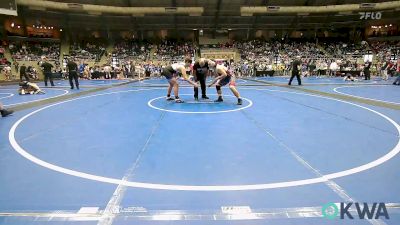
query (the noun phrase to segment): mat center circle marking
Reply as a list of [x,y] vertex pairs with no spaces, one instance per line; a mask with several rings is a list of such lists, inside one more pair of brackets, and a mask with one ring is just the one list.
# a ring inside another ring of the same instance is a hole
[[[209,114],[224,113],[233,112],[245,109],[250,107],[254,104],[253,103],[252,101],[246,98],[241,97],[244,101],[248,103],[247,105],[243,105],[240,107],[235,104],[237,103],[232,103],[233,107],[237,107],[237,108],[225,110],[207,111],[191,111],[177,110],[162,108],[154,105],[153,103],[158,100],[164,98],[163,102],[164,101],[166,101],[165,96],[161,96],[152,99],[148,101],[147,105],[152,108],[157,110],[175,113],[190,114]],[[215,103],[212,101],[208,102],[202,101],[196,102],[190,101],[187,103],[173,103],[181,105],[186,104],[215,104],[221,104],[219,103]],[[179,96],[192,96],[194,95],[188,94],[182,94]],[[231,95],[224,95],[222,96],[227,96],[231,98],[235,98],[236,100],[236,97]],[[209,95],[212,96],[216,96],[214,93],[213,95]]]

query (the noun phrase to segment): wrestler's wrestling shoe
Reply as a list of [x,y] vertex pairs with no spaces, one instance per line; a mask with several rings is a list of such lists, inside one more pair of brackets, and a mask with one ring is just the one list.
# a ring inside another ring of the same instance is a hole
[[12,114],[14,111],[10,110],[9,110],[4,109],[0,111],[1,112],[1,116],[4,117],[5,117]]
[[220,95],[217,100],[213,101],[216,102],[223,102],[223,99]]

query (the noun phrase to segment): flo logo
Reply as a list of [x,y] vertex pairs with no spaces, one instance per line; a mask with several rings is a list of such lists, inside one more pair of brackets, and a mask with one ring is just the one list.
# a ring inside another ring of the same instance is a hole
[[[357,217],[353,214],[357,213],[359,219],[379,219],[383,217],[386,219],[390,219],[385,203],[373,203],[371,206],[366,203],[357,203],[359,202],[353,203],[354,202],[345,203],[341,202],[339,207],[336,203],[328,203],[322,206],[322,216],[328,219],[334,219],[340,217],[340,219],[353,219]],[[353,206],[356,208],[352,210],[349,209]]]
[[369,20],[367,19],[380,20],[382,17],[382,12],[359,12],[360,18],[362,20]]

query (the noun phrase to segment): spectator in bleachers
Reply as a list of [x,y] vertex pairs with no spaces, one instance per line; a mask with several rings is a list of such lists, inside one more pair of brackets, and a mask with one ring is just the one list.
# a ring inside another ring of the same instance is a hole
[[48,42],[25,41],[16,41],[9,43],[9,48],[13,58],[16,63],[17,60],[32,61],[38,61],[44,55],[46,55],[48,59],[52,61],[59,60],[60,50],[60,43]]
[[3,72],[5,75],[6,80],[11,81],[12,72],[11,67],[8,63],[3,69]]
[[155,58],[159,60],[166,61],[182,61],[186,57],[193,57],[194,55],[194,46],[192,42],[181,42],[169,40],[163,40],[161,44],[157,45],[157,50],[154,54]]
[[152,47],[151,43],[134,40],[121,40],[123,41],[118,41],[114,48],[113,54],[119,59],[122,60],[131,60],[133,59],[140,60],[144,61],[149,59],[150,55],[150,50]]
[[105,40],[97,39],[89,41],[83,41],[80,43],[74,42],[74,43],[70,45],[70,55],[78,59],[82,59],[87,60],[94,61],[98,62],[103,55],[105,54],[106,46],[107,45]]

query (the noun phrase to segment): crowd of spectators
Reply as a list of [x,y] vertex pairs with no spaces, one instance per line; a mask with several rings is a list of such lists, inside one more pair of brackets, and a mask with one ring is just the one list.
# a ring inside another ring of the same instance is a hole
[[4,47],[0,47],[0,65],[5,65],[9,63],[7,59],[5,58],[4,53],[5,51]]
[[384,60],[388,58],[392,58],[393,56],[400,55],[400,41],[395,41],[389,42],[385,41],[387,42],[374,42],[370,43],[370,48],[371,48],[373,52],[379,60]]
[[[144,61],[140,60],[136,61],[130,60],[122,60],[117,64],[113,64],[109,62],[99,65],[101,64],[95,63],[92,67],[83,61],[78,62],[78,70],[79,76],[85,79],[119,79],[139,77],[142,78],[146,76],[159,76],[161,73],[163,67],[167,65],[167,63],[158,61]],[[67,74],[65,68],[62,72],[66,80],[67,78]]]
[[234,44],[232,44],[228,42],[224,43],[210,44],[205,44],[201,45],[201,48],[210,49],[208,48],[213,49],[220,49],[233,48],[235,47]]
[[237,48],[241,55],[242,60],[255,61],[255,60],[265,62],[272,61],[275,59],[279,58],[284,60],[299,56],[310,59],[318,59],[324,57],[324,53],[315,43],[309,42],[289,42],[269,41],[254,40],[250,41],[234,42],[233,47]]
[[270,75],[289,75],[291,68],[291,64],[295,57],[299,56],[302,62],[301,71],[303,76],[320,75],[343,75],[347,73],[362,75],[365,66],[364,54],[376,55],[370,69],[373,75],[381,75],[381,69],[385,62],[394,61],[394,56],[399,55],[400,51],[399,42],[391,43],[378,43],[369,45],[366,41],[358,43],[330,42],[317,43],[313,42],[306,42],[284,41],[286,42],[272,41],[252,40],[250,41],[235,42],[231,44],[222,45],[225,47],[238,49],[241,55],[241,60],[232,64],[233,69],[239,74],[245,76],[253,76],[258,73]]
[[127,78],[132,76],[141,76],[139,77],[148,76],[157,76],[161,74],[163,67],[164,67],[173,62],[157,61],[148,60],[146,61],[141,60],[138,60],[134,61],[122,61],[120,65],[117,66],[122,70],[123,74],[123,77]]
[[[400,54],[400,42],[372,42],[368,43],[364,41],[357,43],[328,41],[324,42],[293,41],[287,40],[279,41],[252,40],[248,41],[235,41],[228,43],[205,46],[205,48],[232,49],[240,53],[241,59],[231,62],[231,68],[241,76],[255,76],[260,71],[273,71],[273,75],[289,75],[291,68],[292,61],[299,56],[302,63],[301,72],[303,76],[322,75],[343,75],[349,72],[357,72],[360,76],[364,68],[364,55],[369,54],[374,56],[370,70],[373,75],[381,75],[383,71],[393,69],[393,62]],[[111,56],[118,58],[118,64],[110,62],[103,65],[87,66],[80,67],[80,73],[89,79],[122,77],[145,76],[160,74],[163,67],[175,62],[181,61],[188,56],[194,57],[196,46],[191,42],[165,40],[158,44],[134,40],[117,41]],[[5,48],[0,48],[0,64],[12,66],[18,72],[18,61],[24,60],[29,61],[40,61],[42,56],[46,56],[50,61],[59,62],[60,44],[56,42],[12,41],[6,43],[5,47],[9,47],[12,57],[12,64],[4,58]],[[70,48],[70,55],[81,61],[99,60],[101,56],[105,53],[106,45],[105,41],[73,43]],[[61,66],[55,66],[61,70]]]
[[117,41],[115,45],[114,46],[113,54],[118,58],[124,60],[131,59],[140,60],[144,61],[149,59],[150,53],[151,47],[152,49],[152,44],[146,42],[134,40],[123,40],[121,41]]
[[365,41],[358,43],[339,42],[335,42],[331,41],[332,42],[328,42],[320,43],[320,44],[330,56],[337,59],[341,59],[356,58],[361,57],[366,54],[370,51],[370,49],[368,45]]
[[234,48],[238,49],[241,56],[241,61],[235,64],[235,69],[241,74],[247,76],[252,76],[258,71],[275,71],[286,76],[290,70],[292,60],[299,55],[307,66],[307,69],[317,73],[323,74],[330,63],[324,51],[319,48],[315,42],[306,42],[284,41],[286,42],[274,41],[252,40],[250,41],[241,41],[234,42],[231,46]]
[[163,40],[160,44],[156,45],[156,50],[152,58],[157,60],[168,61],[181,61],[186,57],[194,57],[195,51],[195,47],[193,43],[194,42],[177,41],[167,40]]
[[59,60],[60,52],[60,42],[49,42],[27,41],[11,41],[8,46],[12,55],[13,61],[40,61],[41,57],[46,56],[49,60],[54,61]]
[[[194,57],[195,52],[195,48],[193,42],[189,42],[170,40],[164,40],[159,43],[154,43],[142,41],[134,40],[122,40],[115,43],[112,55],[122,61],[135,61],[144,63],[148,61],[156,61],[171,62],[182,61],[186,57]],[[153,67],[151,63],[148,67],[149,67],[151,71]]]
[[105,52],[107,44],[106,41],[102,40],[95,40],[91,41],[87,41],[75,42],[70,45],[70,55],[78,59],[94,61],[100,61],[101,57],[107,52]]

